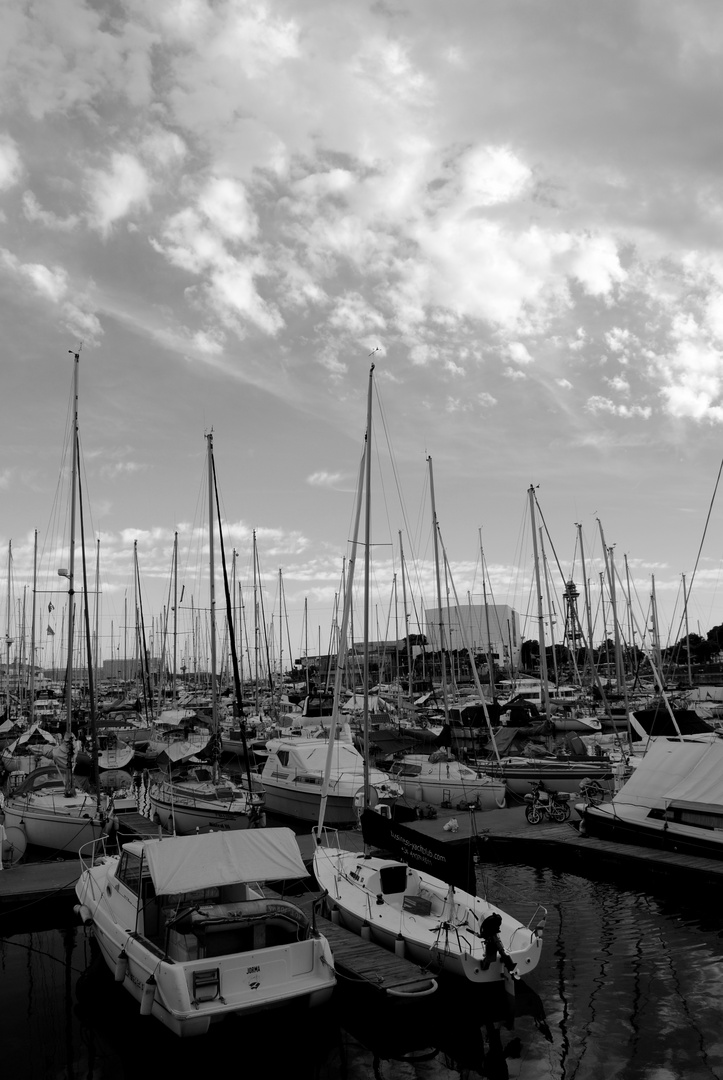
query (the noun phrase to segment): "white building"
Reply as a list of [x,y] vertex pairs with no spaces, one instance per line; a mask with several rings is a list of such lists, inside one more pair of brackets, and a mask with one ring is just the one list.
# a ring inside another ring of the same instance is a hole
[[438,608],[425,609],[425,633],[429,647],[438,652],[440,637],[440,622],[445,650],[465,650],[465,640],[476,654],[491,652],[495,664],[502,670],[509,667],[511,659],[513,670],[519,667],[521,641],[518,613],[508,605],[468,605],[459,610],[453,607],[442,609],[441,616]]

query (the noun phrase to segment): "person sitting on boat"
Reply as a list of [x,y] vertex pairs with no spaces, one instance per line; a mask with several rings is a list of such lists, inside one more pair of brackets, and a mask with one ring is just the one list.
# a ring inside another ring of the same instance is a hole
[[516,964],[505,950],[499,936],[502,920],[499,913],[494,912],[483,920],[480,929],[480,935],[485,943],[485,956],[481,964],[481,969],[486,970],[499,955],[501,961],[514,978],[519,978]]

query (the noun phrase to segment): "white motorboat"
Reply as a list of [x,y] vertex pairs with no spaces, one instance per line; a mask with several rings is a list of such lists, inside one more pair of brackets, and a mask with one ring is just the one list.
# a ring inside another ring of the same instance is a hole
[[75,888],[79,903],[76,909],[84,923],[92,925],[101,953],[116,979],[139,1002],[141,1015],[152,1015],[179,1037],[204,1035],[214,1023],[236,1014],[249,1014],[293,1003],[316,1006],[330,999],[336,981],[329,944],[298,906],[287,900],[267,897],[259,882],[307,877],[295,837],[289,828],[252,831],[207,833],[202,835],[137,841],[124,845],[120,855],[102,854],[97,842],[81,853],[82,872]]
[[539,906],[527,926],[488,902],[397,860],[369,856],[326,844],[328,832],[315,830],[317,841],[313,865],[316,881],[326,892],[325,902],[343,926],[393,951],[399,952],[401,942],[405,956],[423,965],[432,974],[443,972],[463,977],[473,983],[499,983],[532,972],[539,963],[546,910]]
[[[318,821],[329,746],[329,738],[299,736],[269,740],[266,745],[268,754],[261,773],[261,780],[265,793],[267,811],[314,823]],[[328,795],[326,803],[326,820],[333,825],[355,824],[364,806],[364,786],[365,782],[364,759],[351,741],[336,739],[333,744],[331,761],[328,774]],[[380,802],[391,805],[402,795],[402,787],[380,769],[370,767],[366,780],[369,787],[369,804],[373,806]]]
[[429,755],[419,754],[406,754],[388,761],[385,765],[389,777],[400,784],[407,799],[417,803],[428,803],[435,806],[455,806],[462,801],[466,805],[475,803],[485,809],[501,808],[505,805],[506,787],[504,779],[495,778],[482,774],[450,756],[443,750],[438,750]]

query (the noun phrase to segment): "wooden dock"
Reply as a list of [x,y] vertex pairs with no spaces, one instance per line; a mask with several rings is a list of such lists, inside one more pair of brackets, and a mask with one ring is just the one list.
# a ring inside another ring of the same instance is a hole
[[[723,885],[723,861],[712,858],[683,854],[664,849],[602,839],[581,834],[578,829],[579,821],[574,819],[564,823],[548,822],[532,825],[525,819],[524,806],[498,810],[465,812],[443,811],[436,819],[411,822],[406,827],[449,844],[465,845],[476,838],[482,861],[492,863],[496,860],[515,861],[534,866],[545,866],[581,873],[590,868],[620,869],[627,873],[634,872],[665,875],[672,887],[676,881],[689,882],[691,875],[701,881]],[[458,821],[458,832],[452,833],[443,829],[451,817]]]
[[338,977],[360,983],[383,994],[399,998],[422,997],[432,993],[436,988],[435,977],[415,963],[363,938],[320,914],[317,895],[308,895],[288,897],[305,911],[310,919],[313,917],[319,930],[327,939],[331,948]]

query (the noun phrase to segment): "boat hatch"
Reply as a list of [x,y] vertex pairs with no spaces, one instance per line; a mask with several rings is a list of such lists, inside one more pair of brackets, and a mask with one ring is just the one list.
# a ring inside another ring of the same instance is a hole
[[192,975],[192,1003],[196,1008],[201,1003],[212,1001],[220,998],[220,968],[214,968],[206,970],[193,970]]
[[383,895],[402,893],[406,892],[408,868],[406,864],[399,863],[385,866],[380,868],[380,872],[381,891]]

